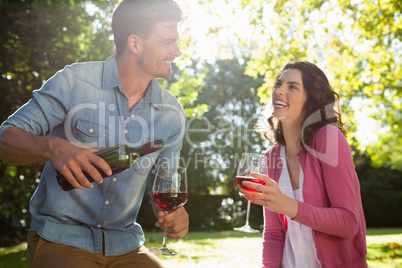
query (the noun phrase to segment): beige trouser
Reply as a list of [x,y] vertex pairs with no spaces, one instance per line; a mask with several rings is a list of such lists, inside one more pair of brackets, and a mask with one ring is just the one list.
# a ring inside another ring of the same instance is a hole
[[106,256],[102,253],[92,253],[85,250],[66,245],[50,242],[40,237],[35,231],[30,231],[28,239],[28,254],[29,266],[32,268],[76,268],[126,268],[130,267],[131,268],[159,268],[163,267],[161,261],[153,254],[148,252],[148,250],[143,246],[123,255],[115,256]]

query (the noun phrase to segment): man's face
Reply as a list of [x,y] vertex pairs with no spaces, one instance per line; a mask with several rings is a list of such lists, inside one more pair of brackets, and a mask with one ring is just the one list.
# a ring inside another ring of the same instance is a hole
[[161,22],[157,23],[152,34],[146,38],[142,39],[143,43],[143,48],[142,53],[138,55],[139,65],[145,73],[145,75],[150,75],[151,79],[158,78],[169,78],[172,74],[171,65],[175,58],[181,55],[181,52],[178,46],[179,35],[177,29],[177,22]]

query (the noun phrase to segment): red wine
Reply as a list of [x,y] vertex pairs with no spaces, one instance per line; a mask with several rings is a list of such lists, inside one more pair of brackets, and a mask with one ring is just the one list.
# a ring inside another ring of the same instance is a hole
[[164,211],[168,211],[166,212],[172,211],[185,204],[187,200],[187,193],[165,193],[153,192],[152,194],[152,198],[155,203],[158,207]]
[[259,179],[253,177],[247,176],[237,176],[236,178],[236,182],[239,188],[241,188],[247,191],[255,192],[256,190],[253,188],[247,187],[243,185],[242,184],[243,181],[248,181],[253,183],[257,183],[263,185],[265,185],[265,182]]

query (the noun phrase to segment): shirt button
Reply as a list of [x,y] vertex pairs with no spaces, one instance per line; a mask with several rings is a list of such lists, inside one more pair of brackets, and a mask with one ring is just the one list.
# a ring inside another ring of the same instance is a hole
[[105,205],[109,205],[110,202],[109,201],[105,201]]
[[97,228],[101,228],[102,227],[100,223],[99,225],[98,223]]
[[126,130],[125,128],[124,133],[127,134],[128,132],[127,128]]
[[90,133],[93,133],[94,131],[93,127],[92,129],[91,127],[89,130]]
[[132,113],[131,118],[134,118],[134,114],[133,115]]
[[113,178],[113,182],[117,182],[117,178],[115,178],[117,177]]
[[297,159],[299,159],[299,156],[297,156]]

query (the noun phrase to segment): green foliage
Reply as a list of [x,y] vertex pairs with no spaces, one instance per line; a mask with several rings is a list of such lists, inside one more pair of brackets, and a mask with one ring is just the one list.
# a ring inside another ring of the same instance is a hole
[[[250,23],[254,26],[256,34],[254,38],[260,38],[264,40],[258,49],[253,52],[251,59],[248,63],[247,74],[254,76],[260,74],[265,76],[265,82],[259,89],[259,95],[264,103],[268,100],[275,76],[281,66],[288,61],[299,60],[307,60],[315,63],[327,73],[333,86],[341,95],[341,105],[347,120],[351,122],[350,127],[355,126],[353,115],[356,108],[350,106],[351,100],[371,100],[364,103],[373,108],[372,118],[376,120],[379,126],[377,133],[378,141],[367,146],[371,159],[376,166],[388,167],[401,170],[402,166],[402,140],[400,136],[402,125],[401,115],[402,95],[402,64],[401,60],[402,32],[402,6],[400,1],[383,0],[379,1],[356,1],[352,4],[348,1],[301,1],[291,0],[275,2],[268,4],[263,0],[255,1],[241,1],[245,8],[253,8],[257,6],[261,6],[265,15],[260,19],[250,18]],[[350,133],[349,138],[359,150],[365,150]],[[351,128],[351,132],[356,130]]]
[[[401,52],[396,48],[401,47],[401,8],[400,1],[379,1],[378,5],[368,1],[357,2],[353,6],[347,1],[281,1],[277,2],[233,0],[230,5],[235,6],[240,2],[250,16],[249,23],[253,25],[252,36],[237,35],[243,55],[248,55],[245,73],[262,82],[258,89],[258,95],[262,103],[268,101],[275,77],[281,66],[287,62],[297,60],[307,60],[315,63],[325,71],[336,91],[340,93],[342,109],[348,125],[348,137],[353,149],[357,172],[361,181],[361,193],[368,226],[400,226],[402,218],[395,215],[395,211],[399,211],[402,204],[401,196],[402,139],[400,135],[402,95],[401,86]],[[219,59],[212,67],[205,66],[219,75],[214,79],[214,72],[207,72],[204,89],[199,98],[210,104],[210,111],[204,115],[210,119],[222,114],[223,109],[235,104],[232,100],[233,92],[225,91],[226,73],[221,71]],[[355,132],[357,123],[353,116],[356,109],[363,108],[350,104],[358,98],[374,108],[372,116],[380,126],[377,133],[378,142],[363,147],[356,138]],[[214,128],[228,129],[229,120],[225,121],[226,125],[219,122],[210,125],[203,119],[188,126],[201,130],[191,136],[200,141],[201,148],[191,147],[193,151],[220,157],[219,149],[207,147],[214,139],[213,135],[200,131],[206,129],[210,132]],[[218,179],[223,176],[223,182],[233,176],[235,165],[231,164],[231,169],[219,168],[220,172],[213,173],[209,167],[196,173],[199,177],[216,179],[208,183],[212,190],[222,186]],[[237,148],[237,143],[228,143],[232,136],[228,135],[223,138],[229,145],[224,151],[231,155],[250,148]],[[214,27],[209,36],[213,38],[225,30],[225,27]],[[236,73],[235,77],[244,78],[232,69],[228,68],[227,73]],[[245,90],[243,98],[254,92]],[[212,90],[214,82],[222,87]],[[209,87],[208,81],[210,77],[213,82]],[[213,11],[219,17],[219,10]],[[207,98],[209,90],[212,97]],[[197,187],[202,182],[197,181]],[[366,152],[363,156],[360,151]]]
[[49,78],[58,70],[69,64],[77,61],[102,60],[113,51],[113,42],[109,41],[110,27],[106,26],[93,31],[93,22],[98,21],[102,24],[106,19],[101,13],[110,11],[112,7],[109,1],[91,1],[94,5],[99,4],[103,11],[98,10],[91,17],[86,10],[86,1],[50,1],[28,0],[26,1],[1,1],[0,6],[0,42],[2,46],[0,57],[0,87],[5,97],[1,99],[0,112],[1,116],[0,120],[4,121],[9,114],[17,109],[31,97],[31,91],[40,87],[43,81]]
[[[246,210],[247,202],[245,198],[239,196],[239,194],[232,194],[231,196],[223,195],[209,195],[194,193],[188,195],[188,200],[185,206],[186,210],[189,214],[190,227],[190,231],[214,231],[231,230],[235,227],[239,227],[244,225],[246,217]],[[150,200],[148,195],[146,195],[137,218],[138,221],[146,232],[158,231],[159,229],[155,227],[156,218],[152,211]],[[252,204],[250,208],[250,215],[249,220],[250,224],[253,228],[261,230],[263,226],[263,212],[262,207]]]
[[[32,97],[32,91],[41,87],[42,83],[56,72],[71,63],[83,61],[104,60],[114,52],[114,44],[112,40],[112,32],[110,24],[112,11],[118,0],[72,0],[68,1],[60,0],[45,1],[37,0],[13,1],[13,0],[0,1],[0,43],[2,47],[0,51],[0,86],[3,96],[0,100],[0,122],[4,121],[11,114]],[[28,210],[29,199],[33,193],[39,180],[43,164],[24,166],[16,166],[0,161],[0,175],[2,179],[0,187],[0,229],[1,233],[0,244],[10,244],[25,239],[29,228],[30,216]],[[194,114],[200,116],[206,111],[207,107],[203,104],[193,105],[198,93],[201,89],[202,77],[191,77],[185,72],[175,67],[175,73],[171,79],[163,82],[179,99],[186,108],[186,114],[190,116]],[[190,37],[183,37],[181,44],[184,48],[182,61],[177,63],[182,67],[194,52],[190,48],[193,41]]]
[[219,194],[228,195],[238,191],[235,181],[235,172],[241,153],[251,151],[258,152],[262,151],[261,140],[254,131],[258,115],[259,101],[255,91],[262,83],[262,78],[254,79],[244,74],[246,60],[234,58],[235,59],[219,60],[212,64],[204,63],[204,70],[198,75],[204,77],[202,89],[194,105],[208,104],[208,111],[201,117],[195,114],[188,120],[186,134],[183,147],[182,154],[186,159],[186,164],[191,167],[188,171],[191,186],[189,190],[192,194]]
[[[268,100],[275,76],[284,63],[295,60],[309,60],[321,67],[328,75],[334,88],[340,93],[342,108],[350,127],[348,137],[354,148],[356,168],[361,182],[362,198],[368,226],[393,226],[402,224],[401,217],[394,213],[401,208],[402,149],[401,124],[402,97],[401,30],[401,1],[355,1],[353,5],[346,1],[304,1],[288,0],[275,2],[258,0],[226,1],[233,13],[242,5],[249,15],[252,37],[235,33],[239,46],[225,44],[217,50],[224,55],[215,62],[204,63],[194,58],[195,40],[189,35],[183,34],[180,41],[182,56],[175,61],[172,78],[159,81],[177,97],[184,106],[187,119],[187,129],[182,152],[183,159],[188,167],[190,197],[186,207],[190,215],[190,225],[193,230],[222,230],[242,225],[245,215],[245,202],[239,195],[234,179],[236,167],[241,153],[246,151],[261,152],[266,147],[253,131],[259,106]],[[57,0],[47,1],[35,0],[15,1],[0,1],[0,87],[3,96],[0,100],[0,121],[4,119],[32,97],[32,90],[39,88],[43,82],[64,66],[78,61],[103,60],[114,52],[111,39],[110,14],[118,0],[67,1]],[[29,227],[28,202],[39,180],[42,164],[21,167],[0,162],[1,183],[0,188],[0,244],[11,244],[25,238]],[[357,123],[353,118],[356,107],[350,104],[357,99],[365,100],[367,105],[374,108],[372,116],[379,124],[378,141],[365,147],[360,145],[353,132]],[[147,206],[149,200],[145,199],[139,220],[146,230],[153,230],[154,218]],[[261,208],[252,205],[251,225],[258,226],[262,222]],[[232,25],[214,27],[208,35],[212,40]],[[200,1],[203,5],[213,5],[213,0]],[[212,14],[220,15],[218,10],[208,10]],[[210,193],[223,195],[209,197]],[[365,151],[365,156],[358,152]]]
[[186,119],[196,116],[202,116],[208,109],[207,105],[203,103],[194,103],[202,89],[202,85],[204,82],[204,74],[195,72],[197,61],[192,59],[194,55],[194,39],[188,35],[182,35],[179,42],[181,52],[182,52],[181,56],[175,60],[175,62],[172,66],[173,75],[167,79],[158,79],[160,84],[174,95],[184,107]]
[[355,158],[356,171],[360,179],[362,202],[367,226],[372,227],[391,227],[402,226],[402,215],[394,212],[400,211],[402,204],[402,171],[381,167],[377,168],[371,166],[371,161],[368,155],[356,155]]
[[185,110],[185,114],[186,118],[190,118],[196,116],[202,116],[208,109],[207,105],[202,103],[195,105],[195,101],[202,89],[203,78],[204,78],[202,74],[196,77],[190,75],[185,71],[187,70],[181,71],[175,67],[175,74],[180,74],[179,79],[171,81],[171,79],[168,79],[167,82],[171,82],[166,87],[172,94],[176,96],[179,101],[183,106]]
[[0,174],[2,174],[2,182],[0,185],[0,234],[1,232],[0,246],[11,245],[26,239],[27,234],[29,230],[30,217],[28,205],[28,202],[34,191],[39,181],[43,165],[41,164],[24,166],[16,166],[1,162],[0,169]]
[[[3,96],[0,100],[0,121],[2,122],[32,96],[32,90],[40,88],[44,80],[50,78],[54,73],[68,64],[78,61],[103,60],[113,53],[113,43],[110,39],[112,29],[106,25],[107,18],[105,14],[110,14],[116,1],[97,0],[91,1],[94,8],[91,15],[87,12],[87,1],[67,1],[57,0],[51,1],[27,0],[25,1],[0,1],[0,43],[2,47],[0,51],[0,86]],[[1,183],[0,188],[0,245],[11,244],[26,239],[30,221],[30,215],[28,211],[28,202],[39,181],[43,164],[23,166],[16,166],[0,161],[0,168]],[[95,22],[101,23],[106,26],[94,30],[93,26]]]

